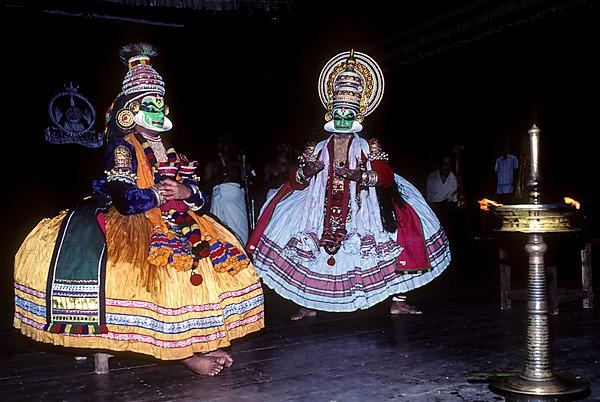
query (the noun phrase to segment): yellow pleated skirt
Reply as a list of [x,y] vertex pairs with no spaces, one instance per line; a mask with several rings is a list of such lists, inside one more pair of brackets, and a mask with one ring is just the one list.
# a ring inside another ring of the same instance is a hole
[[[24,241],[15,257],[15,310],[14,325],[23,334],[37,341],[72,348],[85,348],[135,352],[153,356],[162,360],[177,360],[229,346],[231,341],[264,328],[263,295],[259,278],[252,264],[235,274],[215,272],[208,258],[202,259],[196,272],[202,275],[203,281],[198,287],[190,284],[190,271],[180,271],[170,268],[156,268],[146,261],[152,229],[150,222],[143,214],[124,216],[111,208],[105,215],[106,236],[108,253],[105,285],[107,334],[59,334],[46,331],[46,289],[50,264],[62,220],[66,215],[66,211],[53,218],[42,220]],[[243,250],[242,246],[230,232],[209,216],[193,216],[202,225],[210,225],[220,238]]]

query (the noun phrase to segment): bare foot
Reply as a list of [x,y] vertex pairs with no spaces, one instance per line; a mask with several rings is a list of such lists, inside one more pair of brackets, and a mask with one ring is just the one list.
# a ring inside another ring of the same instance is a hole
[[295,321],[296,320],[300,320],[306,317],[315,317],[318,313],[314,310],[303,308],[299,308],[299,310],[291,316],[291,320]]
[[225,363],[225,358],[212,357],[204,355],[202,356],[194,356],[183,360],[183,364],[189,369],[195,373],[201,375],[214,376],[220,373]]
[[206,356],[220,358],[224,359],[225,363],[225,367],[229,368],[230,367],[231,367],[234,361],[231,355],[228,353],[220,349],[217,349],[217,350],[207,353],[203,356]]
[[392,301],[390,309],[390,314],[395,315],[400,315],[404,314],[413,315],[418,315],[423,314],[422,311],[418,310],[404,301]]

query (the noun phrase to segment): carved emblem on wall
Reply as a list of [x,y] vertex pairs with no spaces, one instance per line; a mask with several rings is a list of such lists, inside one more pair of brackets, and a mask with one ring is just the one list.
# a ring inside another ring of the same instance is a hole
[[45,138],[47,142],[54,144],[67,144],[71,143],[80,145],[91,148],[97,148],[101,147],[103,142],[102,133],[94,130],[96,116],[96,112],[89,100],[78,92],[78,86],[74,86],[72,82],[68,82],[65,86],[63,91],[59,92],[51,98],[48,107],[48,112],[51,124],[45,131]]

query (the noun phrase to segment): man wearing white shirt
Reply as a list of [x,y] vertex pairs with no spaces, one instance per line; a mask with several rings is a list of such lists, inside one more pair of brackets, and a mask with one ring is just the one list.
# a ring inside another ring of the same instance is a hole
[[457,203],[457,182],[456,177],[452,171],[452,162],[450,157],[443,157],[440,161],[438,169],[428,175],[427,179],[426,194],[427,201],[432,204],[447,202],[452,203]]
[[429,204],[438,217],[442,226],[446,231],[451,242],[451,246],[453,251],[453,256],[456,256],[456,247],[458,239],[456,229],[457,212],[457,179],[452,170],[453,165],[452,160],[449,156],[443,156],[439,161],[438,168],[427,176],[426,191],[426,199]]

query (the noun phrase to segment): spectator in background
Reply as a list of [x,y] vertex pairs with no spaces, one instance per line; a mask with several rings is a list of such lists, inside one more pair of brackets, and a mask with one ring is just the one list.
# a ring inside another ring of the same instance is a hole
[[428,202],[434,206],[440,203],[457,203],[457,181],[456,177],[452,171],[452,159],[448,156],[443,156],[438,163],[438,168],[428,175],[426,186],[426,197]]
[[[455,219],[458,201],[457,192],[457,176],[452,172],[453,165],[451,157],[444,154],[438,161],[438,168],[427,176],[426,191],[426,198],[432,209],[438,217],[442,226],[446,231],[449,238],[455,237],[453,231],[455,225],[452,223]],[[454,248],[455,244],[450,246]]]
[[214,159],[206,163],[203,178],[206,191],[211,194],[211,203],[210,212],[219,219],[235,234],[242,244],[247,243],[249,232],[249,218],[247,196],[247,186],[249,170],[245,162],[245,156],[242,149],[230,134],[222,134],[217,141],[217,153]]
[[268,199],[277,192],[277,191],[288,179],[289,173],[298,161],[294,151],[291,145],[286,143],[277,145],[277,157],[273,160],[264,165],[264,180],[267,190],[266,199]]
[[497,201],[504,203],[508,203],[512,201],[514,190],[515,172],[519,167],[519,162],[517,157],[509,152],[510,150],[508,144],[505,144],[502,155],[496,159],[495,166],[495,171],[497,174]]

